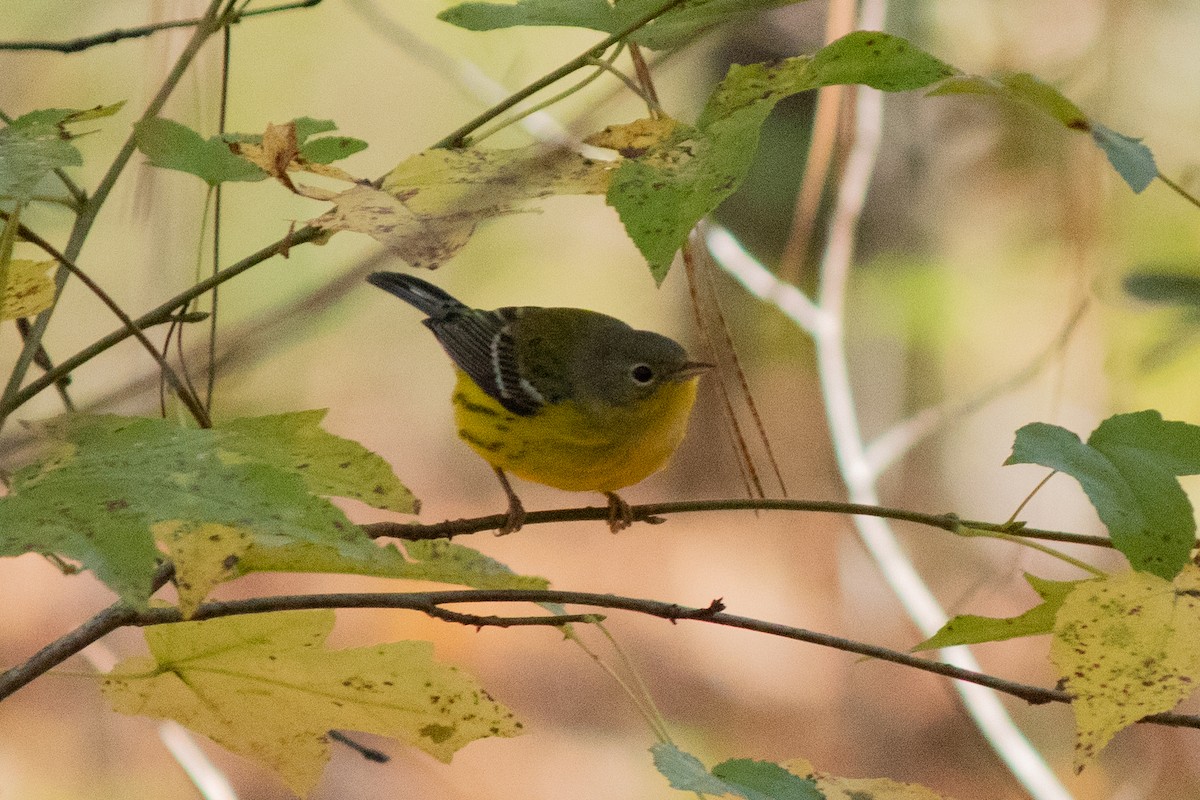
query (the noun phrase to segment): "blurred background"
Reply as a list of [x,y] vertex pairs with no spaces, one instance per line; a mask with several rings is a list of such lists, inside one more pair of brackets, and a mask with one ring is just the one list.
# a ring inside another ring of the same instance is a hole
[[[888,95],[880,159],[861,225],[845,323],[858,417],[869,439],[931,404],[964,402],[1019,373],[1044,354],[1082,303],[1083,317],[1030,380],[942,428],[887,473],[880,487],[886,505],[1002,522],[1044,475],[1033,467],[1002,467],[1017,427],[1037,419],[1087,434],[1109,413],[1155,407],[1167,418],[1199,423],[1196,278],[1200,212],[1158,183],[1135,197],[1089,142],[1029,110],[985,98]],[[501,511],[505,500],[489,468],[455,438],[448,398],[453,377],[440,349],[411,309],[360,281],[380,248],[364,236],[345,233],[269,261],[222,286],[218,418],[327,407],[326,429],[378,451],[422,501],[424,522]],[[728,758],[807,759],[828,773],[918,782],[962,799],[1026,797],[965,716],[944,679],[750,632],[613,614],[609,626],[640,671],[681,745],[711,764]],[[550,27],[472,34],[436,20],[442,0],[328,0],[314,8],[247,20],[234,29],[228,130],[250,132],[300,116],[328,118],[372,146],[342,165],[358,177],[376,178],[488,106],[457,76],[469,65],[514,91],[597,42],[598,34]],[[339,747],[314,797],[649,799],[674,796],[646,753],[654,739],[619,686],[552,629],[470,630],[408,612],[341,612],[336,646],[429,637],[441,659],[463,666],[525,722],[525,737],[472,743],[448,765],[379,739],[394,761],[379,767]],[[720,596],[732,612],[906,650],[920,640],[843,518],[832,516],[730,512],[686,515],[612,536],[602,523],[533,526],[500,540],[486,533],[458,540],[559,587],[703,605]],[[1196,191],[1200,9],[1195,3],[1086,0],[930,0],[893,4],[885,27],[967,72],[1029,71],[1057,87],[1095,118],[1150,145],[1163,172]],[[679,265],[660,288],[600,197],[549,199],[534,212],[489,222],[433,280],[474,306],[561,305],[595,308],[700,347]],[[78,659],[0,704],[0,798],[191,798],[198,794],[156,738],[156,722],[109,713]],[[843,500],[809,339],[777,311],[718,273],[715,286],[792,497]],[[78,262],[135,316],[193,283],[205,188],[195,177],[150,168],[135,154]],[[78,182],[93,187],[189,36],[180,30],[66,54],[0,51],[0,110],[129,103],[78,143],[86,158]],[[1095,766],[1074,777],[1070,710],[1004,701],[1077,798],[1195,797],[1200,786],[1197,732],[1142,726],[1120,734]],[[1028,550],[901,526],[900,537],[950,612],[1010,616],[1035,604],[1021,572],[1068,580],[1079,573]],[[690,121],[728,66],[811,52],[823,44],[827,4],[812,0],[709,35],[654,67],[659,93],[668,112]],[[758,167],[717,216],[770,268],[786,249],[816,101],[811,93],[782,102],[764,130]],[[0,665],[14,665],[113,600],[89,574],[66,579],[39,556],[0,561]],[[742,489],[716,391],[705,385],[688,439],[670,468],[623,494],[632,502],[741,496]],[[205,4],[192,0],[0,2],[1,40],[62,39],[198,14]],[[233,263],[325,210],[267,181],[226,187],[221,262]],[[157,380],[145,352],[126,342],[74,373],[73,396],[87,411],[157,414]],[[117,327],[109,312],[73,282],[45,337],[49,354],[61,359]],[[576,135],[645,115],[615,79],[603,78],[552,111]],[[163,112],[209,136],[215,131],[221,48],[212,41]],[[1022,512],[1031,525],[1089,533],[1102,532],[1076,483],[1057,477]],[[217,596],[413,588],[382,580],[277,574],[220,586]],[[985,670],[1020,681],[1051,686],[1046,637],[978,647]],[[205,744],[246,799],[291,796],[264,770]],[[813,288],[829,202],[812,215],[813,239],[786,278]],[[37,456],[19,423],[0,432],[0,469],[12,470]],[[71,222],[65,210],[33,209],[22,220],[60,245]],[[597,501],[525,484],[518,489],[531,510]],[[15,415],[30,422],[62,411],[47,391]],[[0,327],[0,371],[7,374],[20,346],[12,326]],[[122,630],[104,642],[118,656],[139,652],[141,634]],[[487,142],[514,148],[530,141],[515,128]],[[385,519],[378,511],[346,503],[355,522]],[[1071,551],[1104,567],[1118,566],[1111,555]]]

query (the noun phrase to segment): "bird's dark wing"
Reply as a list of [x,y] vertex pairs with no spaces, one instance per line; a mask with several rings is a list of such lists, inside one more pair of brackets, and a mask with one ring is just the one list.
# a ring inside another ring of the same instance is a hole
[[522,416],[533,415],[544,405],[544,399],[530,383],[522,377],[513,328],[526,310],[522,308],[505,308],[489,311],[461,307],[451,309],[439,316],[427,319],[423,322],[435,335],[451,359],[481,388],[509,411]]

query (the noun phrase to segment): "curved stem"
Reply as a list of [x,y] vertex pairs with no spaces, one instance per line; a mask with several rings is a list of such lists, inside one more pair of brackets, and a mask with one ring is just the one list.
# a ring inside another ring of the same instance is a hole
[[668,0],[655,10],[632,23],[622,30],[613,34],[575,58],[496,104],[434,144],[431,149],[465,147],[467,136],[485,124],[532,95],[603,56],[610,46],[619,42],[668,11],[682,4],[686,0]]

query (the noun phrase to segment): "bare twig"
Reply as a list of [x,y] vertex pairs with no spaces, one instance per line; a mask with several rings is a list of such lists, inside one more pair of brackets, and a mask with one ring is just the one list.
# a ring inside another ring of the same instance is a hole
[[[191,619],[196,620],[293,610],[368,608],[411,610],[438,615],[441,606],[468,603],[527,603],[577,605],[628,611],[671,621],[693,620],[800,641],[892,663],[986,687],[1035,704],[1072,702],[1072,694],[1062,690],[1028,685],[903,652],[801,628],[726,613],[724,600],[715,600],[706,607],[690,607],[661,601],[593,593],[550,590],[479,590],[475,589],[410,593],[357,593],[263,597],[201,604]],[[42,674],[104,634],[86,625],[68,634],[35,656],[37,674]],[[184,622],[178,608],[158,607],[140,611],[125,608],[114,626],[149,626]],[[1147,716],[1142,722],[1200,729],[1200,716],[1166,713]],[[17,689],[8,678],[15,670],[29,671],[30,662],[0,676],[0,700]],[[559,625],[567,617],[545,616],[519,619],[541,620],[536,624]],[[472,627],[483,616],[463,615]],[[39,656],[51,649],[57,660]],[[582,617],[595,619],[595,615],[568,615]]]
[[[994,523],[961,519],[953,514],[928,514],[881,506],[845,502],[790,499],[736,499],[687,501],[630,506],[634,521],[655,524],[664,522],[663,515],[683,513],[748,510],[829,513],[874,517],[914,523],[955,533],[968,529],[1002,533],[1022,538],[1113,548],[1111,540],[1105,537],[1016,526],[1011,523]],[[438,539],[499,529],[508,518],[503,513],[474,518],[424,524],[384,522],[366,524],[362,526],[372,537],[391,537],[411,541]],[[605,520],[609,512],[606,506],[527,512],[525,525],[578,521]]]
[[[24,41],[0,42],[0,51],[51,51],[67,54],[79,52],[99,45],[110,44],[129,39],[143,38],[165,30],[194,27],[202,23],[204,18],[167,21],[128,28],[118,28],[103,33],[61,41],[34,40]],[[265,8],[237,13],[230,18],[228,25],[236,24],[245,18],[319,5],[323,0],[299,0],[295,2]]]

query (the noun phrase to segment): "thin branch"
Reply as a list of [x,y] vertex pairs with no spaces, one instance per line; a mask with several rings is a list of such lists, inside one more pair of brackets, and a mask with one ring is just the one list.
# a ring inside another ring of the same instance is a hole
[[[161,31],[199,26],[205,18],[188,19],[154,23],[124,29],[120,28],[103,33],[61,41],[36,40],[26,41],[0,42],[0,51],[49,51],[67,54],[79,52],[97,46],[114,43],[125,40],[147,37]],[[244,18],[319,5],[323,0],[298,0],[300,1],[235,14],[229,19],[228,25],[238,24]]]
[[[136,132],[132,130],[92,195],[84,205],[74,224],[67,244],[63,250],[67,259],[73,262],[78,256],[97,216],[112,189],[136,148]],[[19,356],[0,397],[0,429],[16,406],[15,398],[19,395],[35,351],[41,342],[70,272],[61,264],[56,273],[54,303],[38,315],[31,328],[29,337]],[[157,116],[190,64],[211,35],[220,29],[226,18],[217,13],[221,0],[212,0],[201,22],[156,94],[141,116],[143,120]]]
[[[217,286],[281,252],[283,248],[309,242],[321,235],[321,230],[310,227],[305,227],[278,242],[270,244],[240,261],[185,290],[143,315],[133,320],[133,328],[139,330],[170,321],[177,316],[175,311]],[[133,335],[129,327],[123,327],[90,345],[57,365],[55,369],[47,372],[18,390],[6,404],[0,404],[0,420],[59,379],[90,360]]]
[[[737,498],[733,499],[646,504],[630,506],[634,521],[655,524],[664,522],[663,515],[682,513],[747,510],[754,511],[782,511],[828,513],[882,518],[914,523],[955,533],[968,529],[1003,533],[1023,538],[1113,548],[1111,540],[1106,537],[1015,526],[1010,523],[994,523],[961,519],[953,514],[929,514],[873,505],[836,501],[822,501],[791,499],[754,499]],[[503,513],[473,518],[423,524],[386,522],[371,523],[361,526],[373,537],[391,537],[411,541],[445,538],[499,529],[508,518]],[[527,512],[525,525],[579,521],[606,520],[609,512],[606,506]]]
[[[874,645],[800,628],[727,613],[724,601],[716,600],[706,607],[690,607],[661,601],[594,593],[548,590],[508,590],[461,590],[408,593],[355,593],[264,597],[202,604],[190,619],[203,620],[239,615],[296,610],[359,608],[411,610],[427,613],[444,605],[467,603],[525,603],[580,605],[634,612],[670,621],[693,620],[800,641],[892,663],[987,687],[1033,704],[1070,703],[1073,695],[1065,691],[1025,684]],[[184,621],[178,608],[160,607],[140,611],[124,608],[116,627],[170,624]],[[46,648],[59,656],[59,660],[38,659],[37,667],[40,675],[97,638],[92,628],[81,634],[85,626],[70,633]],[[1144,722],[1200,729],[1200,716],[1168,713],[1146,716]],[[0,700],[17,689],[7,679],[12,670],[0,677]],[[552,620],[566,618],[549,616],[531,619]],[[15,670],[28,670],[30,661]]]
[[464,147],[469,134],[525,99],[600,58],[609,47],[620,42],[650,22],[686,1],[684,0],[668,0],[651,13],[647,14],[560,67],[507,97],[434,144],[431,149]]
[[[117,603],[100,612],[84,623],[40,650],[23,663],[0,674],[0,701],[46,672],[118,628],[130,625],[137,614],[136,610],[121,603]],[[166,563],[158,568],[151,581],[151,595],[163,586],[173,577],[173,565]]]
[[1086,298],[1077,305],[1053,339],[1023,367],[1008,377],[984,389],[964,401],[947,403],[926,409],[895,425],[872,441],[866,448],[866,459],[878,476],[925,438],[943,428],[969,416],[998,398],[1030,382],[1045,370],[1048,362],[1065,348],[1091,304]]
[[1156,177],[1161,181],[1191,204],[1200,207],[1200,199],[1190,193],[1178,183],[1170,179],[1160,172],[1158,172]]
[[[85,285],[125,326],[125,331],[138,340],[159,366],[162,374],[201,427],[211,427],[211,419],[196,395],[185,386],[168,362],[134,321],[95,281],[50,243],[21,223],[19,227],[21,237],[43,250]],[[0,210],[0,218],[7,218],[7,214]],[[56,371],[52,366],[45,374]]]

